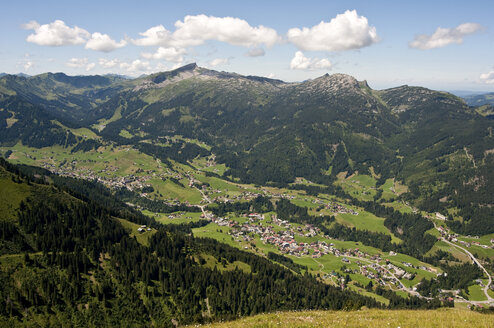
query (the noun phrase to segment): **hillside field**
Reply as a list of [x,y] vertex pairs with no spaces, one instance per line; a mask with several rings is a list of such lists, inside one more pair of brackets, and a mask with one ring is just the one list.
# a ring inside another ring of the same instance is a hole
[[363,327],[367,328],[380,327],[398,327],[402,328],[409,327],[446,327],[450,328],[455,327],[494,327],[494,316],[466,310],[450,309],[441,309],[432,311],[416,310],[398,310],[394,311],[380,310],[342,311],[337,312],[333,311],[312,311],[290,312],[279,312],[268,314],[263,314],[234,321],[204,325],[204,327],[212,327],[216,328],[231,327],[286,327],[330,327],[334,328],[341,327]]

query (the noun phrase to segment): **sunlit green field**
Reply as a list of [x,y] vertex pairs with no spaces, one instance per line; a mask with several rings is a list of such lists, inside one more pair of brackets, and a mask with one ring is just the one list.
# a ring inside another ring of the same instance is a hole
[[[149,177],[145,184],[151,184],[155,190],[148,197],[165,200],[176,200],[182,203],[205,204],[206,200],[197,188],[189,186],[189,175],[200,182],[210,186],[203,191],[211,201],[218,196],[234,199],[247,191],[258,193],[266,192],[275,195],[273,202],[282,194],[292,196],[290,201],[299,206],[308,208],[310,215],[333,215],[330,211],[321,206],[330,201],[343,202],[331,195],[310,196],[303,191],[237,184],[215,177],[209,177],[203,172],[219,165],[207,167],[207,158],[197,158],[189,165],[172,161],[169,168],[151,157],[128,146],[113,147],[107,146],[92,151],[71,153],[71,149],[58,146],[38,149],[30,148],[17,144],[13,149],[10,161],[40,166],[41,163],[48,163],[57,167],[61,164],[71,163],[75,169],[88,169],[100,176],[108,176],[121,177],[131,175]],[[212,238],[240,249],[246,250],[265,257],[270,252],[281,253],[276,246],[263,243],[256,234],[252,241],[234,240],[228,233],[231,228],[210,223],[206,226],[193,229],[194,236]],[[329,276],[333,271],[343,274],[345,268],[359,271],[357,259],[349,258],[349,263],[342,262],[342,258],[328,254],[314,260],[310,255],[299,257],[287,255],[296,263],[307,267],[312,274],[326,277],[326,283],[337,284],[336,280]],[[383,233],[391,236],[393,242],[398,243],[403,242],[391,233],[384,225],[384,219],[356,207],[342,203],[346,207],[358,211],[358,215],[340,213],[335,215],[337,222],[357,229]],[[359,242],[343,241],[330,239],[325,241],[334,244],[337,249],[358,249],[370,255],[379,255],[399,267],[404,268],[403,262],[411,263],[416,266],[426,265],[414,258],[401,254],[390,256],[378,249],[363,245]],[[362,200],[372,200],[376,192],[376,181],[374,177],[363,175],[356,175],[339,182],[346,191],[357,193]],[[201,212],[167,213],[155,213],[143,210],[144,214],[154,218],[162,224],[176,224],[196,222],[200,219]],[[349,273],[352,281],[348,286],[383,303],[389,302],[382,297],[358,288],[355,284],[367,285],[370,279],[358,273]],[[404,192],[407,188],[392,179],[388,179],[385,184],[379,187],[383,191],[382,198],[390,200],[397,194]],[[402,283],[407,287],[413,287],[423,279],[435,278],[436,273],[406,267],[407,272],[416,273],[415,279],[409,280],[402,279]],[[131,235],[135,237],[141,244],[146,245],[154,231],[137,233],[138,226],[127,221],[121,220]],[[469,261],[468,257],[461,251],[443,242],[437,242],[429,255],[440,249],[447,250],[462,261]],[[479,286],[470,286],[469,292],[471,300],[481,300],[485,298]],[[322,236],[310,237],[295,235],[295,241],[309,243],[321,240]],[[396,201],[386,204],[404,212],[411,212],[411,207]],[[482,256],[490,256],[494,251],[475,246],[469,249]],[[485,244],[489,243],[492,236],[485,236],[480,239],[465,238],[466,241],[479,241]],[[270,219],[269,214],[264,222],[274,225],[273,229],[278,232],[287,229],[276,225]],[[20,199],[25,196],[21,193],[9,193],[6,197],[16,197]],[[93,133],[89,130],[76,131],[81,135]],[[239,223],[244,223],[246,218],[232,218]],[[2,213],[11,212],[16,209],[5,209]],[[232,263],[222,269],[233,269]],[[437,235],[436,229],[431,229],[430,233]],[[404,297],[408,296],[406,292],[398,291]],[[110,172],[105,171],[109,167],[115,168]],[[14,182],[5,180],[6,185]],[[292,222],[293,227],[301,226]],[[238,198],[241,202],[247,200]],[[365,258],[361,263],[366,264]]]
[[[71,163],[75,160],[74,168],[79,169],[90,169],[95,172],[100,171],[108,167],[115,167],[114,171],[103,173],[107,176],[114,176],[118,177],[136,173],[139,169],[144,171],[151,170],[160,171],[159,164],[150,156],[142,153],[128,146],[115,147],[107,146],[93,151],[71,153],[71,148],[64,148],[60,146],[55,146],[37,149],[18,144],[7,149],[13,150],[9,160],[14,163],[19,163],[38,166],[42,166],[43,162],[59,167],[61,163]],[[6,152],[7,148],[0,148]]]
[[248,317],[233,321],[203,325],[206,327],[243,327],[335,327],[333,328],[344,327],[379,328],[388,327],[412,328],[421,327],[468,327],[485,328],[493,326],[494,319],[493,315],[482,314],[468,310],[452,309],[426,310],[373,310],[347,311],[307,311],[279,312]]
[[339,179],[337,183],[339,185],[348,193],[354,197],[366,201],[371,201],[377,193],[375,189],[376,181],[373,177],[366,175],[355,175],[345,179]]
[[481,286],[476,284],[469,286],[468,291],[468,299],[474,301],[483,301],[487,300],[487,298]]
[[336,216],[337,222],[341,223],[350,227],[355,227],[361,230],[366,230],[383,233],[389,235],[394,243],[399,243],[402,241],[392,234],[384,225],[384,219],[377,217],[370,213],[364,211],[357,210],[360,214],[356,215],[346,213],[338,214]]
[[232,240],[232,238],[226,233],[231,229],[225,226],[221,227],[213,223],[211,223],[203,227],[192,229],[194,237],[212,238],[235,247],[239,247],[238,243]]
[[[167,214],[160,213],[156,214],[149,211],[144,210],[142,213],[153,218],[160,223],[165,224],[179,224],[195,222],[201,220],[200,216],[203,212],[185,212],[165,213]],[[172,218],[168,217],[170,216],[175,216]]]
[[141,244],[146,246],[149,245],[149,240],[152,236],[152,235],[156,233],[156,230],[146,231],[141,233],[136,230],[141,226],[139,225],[123,219],[118,219],[119,221],[122,225],[128,232],[131,237],[135,237],[137,241]]
[[0,221],[7,220],[14,220],[16,216],[17,209],[19,208],[19,204],[29,195],[30,189],[27,185],[23,184],[18,184],[11,180],[11,175],[7,172],[0,168],[0,183],[2,187],[0,190]]

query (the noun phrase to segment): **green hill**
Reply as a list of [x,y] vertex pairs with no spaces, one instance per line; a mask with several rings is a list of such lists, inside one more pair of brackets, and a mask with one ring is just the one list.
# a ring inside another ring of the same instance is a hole
[[489,92],[491,93],[486,93],[478,95],[473,95],[465,96],[464,98],[467,103],[471,106],[475,106],[476,107],[486,105],[494,105],[494,92]]
[[0,95],[15,95],[27,102],[45,108],[52,116],[67,123],[71,123],[76,126],[79,121],[83,121],[91,109],[100,104],[106,101],[114,94],[122,89],[129,81],[124,78],[117,76],[68,76],[63,73],[45,73],[35,76],[27,77],[12,75],[7,75],[0,78]]
[[337,312],[325,311],[278,312],[271,314],[264,314],[222,323],[217,323],[209,325],[204,325],[204,327],[213,327],[217,328],[226,327],[279,327],[332,327],[336,328],[341,327],[359,327],[363,328],[398,327],[428,327],[432,328],[439,327],[492,327],[493,315],[482,314],[465,310],[441,309],[443,310],[425,311],[416,310],[412,311],[399,310],[393,311],[371,310]]
[[[450,94],[417,87],[404,86],[380,91],[371,90],[365,83],[343,74],[328,75],[300,83],[290,83],[217,72],[190,65],[175,71],[155,75],[136,81],[137,86],[94,110],[109,119],[119,107],[121,117],[106,125],[100,134],[119,143],[137,145],[146,140],[153,140],[156,144],[168,136],[179,135],[203,141],[210,145],[219,162],[229,167],[223,176],[233,176],[244,182],[262,184],[270,182],[285,184],[292,182],[298,177],[304,177],[314,182],[331,185],[340,172],[348,176],[354,173],[374,175],[378,178],[378,186],[390,178],[397,178],[410,187],[406,198],[422,209],[432,212],[454,212],[458,222],[452,225],[456,231],[471,234],[494,233],[492,197],[494,154],[493,122],[467,106],[463,100]],[[159,147],[147,152],[158,154]],[[124,138],[122,132],[133,131]]]

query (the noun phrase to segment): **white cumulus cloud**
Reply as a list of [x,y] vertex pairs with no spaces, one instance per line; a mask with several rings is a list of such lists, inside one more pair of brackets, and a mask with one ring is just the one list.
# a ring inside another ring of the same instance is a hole
[[34,66],[34,62],[30,61],[26,61],[23,66],[25,70],[28,70]]
[[229,63],[229,59],[227,58],[216,58],[212,60],[207,64],[212,67],[213,67],[221,65],[224,65]]
[[31,54],[27,53],[24,56],[24,58],[18,61],[17,66],[20,66],[24,68],[24,71],[27,71],[34,67],[35,65],[34,61],[31,58]]
[[171,32],[166,29],[163,25],[159,25],[150,28],[144,32],[138,33],[143,37],[132,41],[135,45],[142,46],[156,46],[161,45],[165,46],[169,44],[171,40]]
[[254,48],[252,49],[251,49],[245,54],[250,57],[255,57],[264,56],[265,54],[265,52],[263,48]]
[[488,84],[494,84],[494,70],[489,71],[480,75],[480,80],[485,83]]
[[70,60],[66,62],[66,66],[74,68],[79,68],[83,67],[88,64],[88,59],[86,58],[71,58]]
[[35,32],[29,35],[26,40],[29,42],[40,45],[51,46],[76,45],[85,43],[90,36],[89,32],[76,26],[72,27],[67,26],[62,20],[56,20],[53,22],[48,24],[40,25],[35,20],[23,25],[24,28]]
[[98,64],[103,67],[106,68],[111,68],[115,67],[120,64],[120,61],[117,59],[109,59],[101,58],[98,60]]
[[86,65],[86,71],[89,71],[93,69],[96,65],[96,63],[90,63]]
[[329,69],[332,65],[328,59],[311,58],[305,57],[301,51],[297,51],[294,56],[290,63],[290,69],[308,70]]
[[185,54],[185,49],[181,48],[167,47],[159,47],[157,51],[154,53],[143,53],[140,55],[144,58],[149,59],[156,59],[158,60],[163,59],[167,61],[174,62],[183,62],[183,54]]
[[444,47],[451,44],[462,44],[464,37],[477,32],[481,30],[482,26],[476,23],[465,23],[461,24],[454,28],[444,28],[438,27],[435,32],[431,35],[421,34],[416,36],[414,40],[409,43],[409,47],[423,50]]
[[161,25],[155,26],[141,33],[142,38],[133,40],[134,44],[141,46],[150,46],[157,45],[167,47],[184,48],[203,44],[209,40],[214,40],[223,42],[234,45],[246,47],[253,47],[261,45],[271,46],[281,41],[281,38],[274,29],[260,25],[256,27],[251,26],[247,21],[238,18],[230,17],[218,17],[203,15],[189,16],[185,17],[183,21],[177,21],[175,24],[175,31],[169,31]]
[[96,65],[95,63],[90,63],[87,58],[72,58],[64,64],[67,66],[73,68],[83,68],[87,71],[89,71],[93,69]]
[[127,45],[127,41],[123,40],[117,42],[110,38],[109,34],[103,34],[95,31],[87,42],[85,48],[105,52],[110,52],[119,48],[123,47]]
[[238,18],[230,17],[218,17],[202,15],[195,16],[186,16],[183,21],[177,21],[175,24],[176,30],[173,34],[173,38],[184,46],[191,46],[203,44],[207,40],[215,40],[239,46],[249,47],[264,44],[269,47],[280,41],[280,38],[274,29],[262,26],[253,27],[246,21]]
[[310,28],[304,27],[302,29],[296,28],[289,29],[287,36],[288,40],[301,50],[308,51],[340,51],[363,48],[379,41],[375,26],[369,26],[367,18],[363,16],[359,16],[355,10],[346,10],[343,14],[339,14],[329,22],[322,22]]
[[137,59],[129,63],[127,62],[123,62],[119,64],[120,68],[125,70],[130,73],[134,73],[135,74],[141,72],[141,73],[145,72],[149,72],[151,69],[150,63],[147,61],[142,61],[139,59]]

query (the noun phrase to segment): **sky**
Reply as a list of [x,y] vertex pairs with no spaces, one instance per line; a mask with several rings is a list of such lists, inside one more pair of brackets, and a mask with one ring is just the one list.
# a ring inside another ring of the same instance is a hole
[[136,0],[34,1],[15,0],[1,3],[3,16],[0,22],[0,72],[35,75],[46,72],[62,72],[71,75],[119,74],[133,77],[176,68],[192,62],[210,69],[274,78],[286,81],[301,81],[327,74],[344,73],[368,82],[373,89],[383,89],[406,84],[422,86],[438,90],[462,90],[494,92],[494,1],[429,1],[368,1],[329,0],[321,1],[262,0],[236,1],[180,1]]

